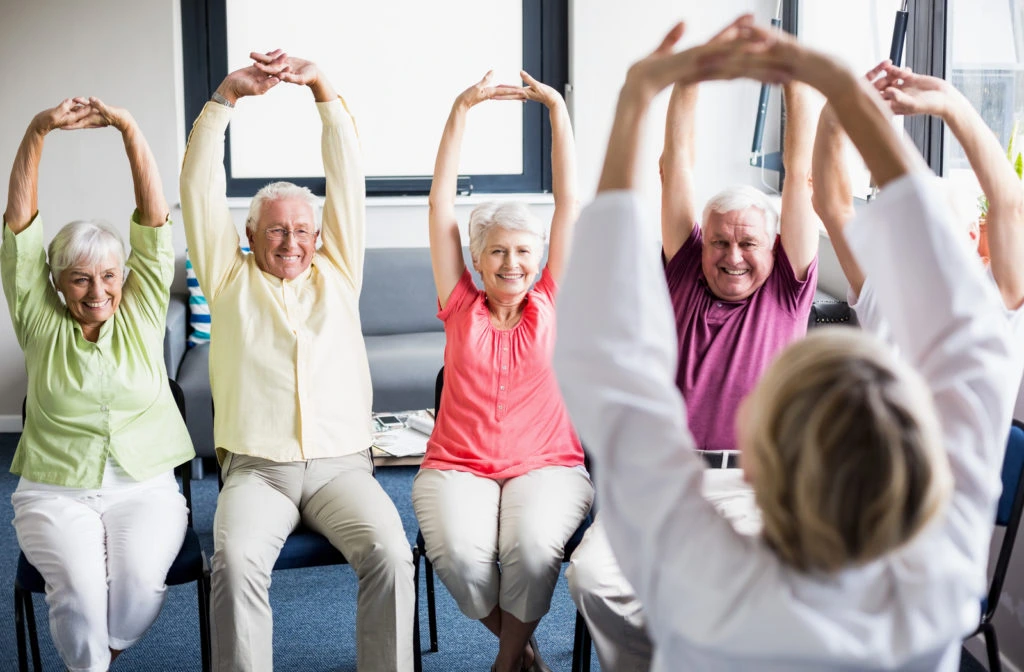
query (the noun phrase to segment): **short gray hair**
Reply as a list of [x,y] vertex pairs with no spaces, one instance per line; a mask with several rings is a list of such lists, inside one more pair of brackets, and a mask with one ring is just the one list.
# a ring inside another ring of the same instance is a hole
[[54,281],[58,281],[64,270],[76,266],[95,266],[114,255],[124,277],[126,252],[122,237],[111,225],[105,222],[90,220],[77,220],[67,224],[58,232],[49,245],[48,252],[49,265]]
[[253,234],[257,233],[257,224],[262,212],[264,204],[271,201],[294,198],[305,202],[312,208],[315,230],[320,231],[320,222],[317,216],[319,201],[309,188],[296,185],[290,182],[278,181],[266,185],[259,190],[251,200],[250,207],[246,220],[246,229]]
[[721,214],[753,208],[761,211],[765,221],[765,228],[770,244],[774,243],[775,238],[779,231],[779,214],[773,202],[768,195],[751,186],[739,185],[724,189],[709,200],[705,206],[702,216],[702,227],[706,224],[712,212]]
[[540,220],[533,216],[526,204],[513,201],[507,202],[489,201],[479,205],[471,212],[469,226],[469,240],[470,252],[474,260],[478,260],[483,251],[488,231],[494,228],[500,228],[531,233],[537,236],[543,245],[545,238],[545,230]]

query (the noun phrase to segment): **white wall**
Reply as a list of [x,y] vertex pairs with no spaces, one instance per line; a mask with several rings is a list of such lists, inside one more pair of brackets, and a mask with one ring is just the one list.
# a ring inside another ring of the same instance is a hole
[[[0,69],[0,90],[11,92],[0,109],[0,175],[6,175],[24,130],[33,115],[69,96],[93,95],[133,111],[157,158],[169,203],[178,203],[177,173],[184,146],[179,0],[93,0],[88,3],[71,3],[60,0],[0,0],[0,61],[14,66]],[[684,18],[691,24],[684,45],[705,37],[743,11],[753,11],[765,21],[774,9],[775,0],[729,0],[713,5],[695,0],[638,0],[629,4],[616,0],[578,0],[571,5],[571,77],[575,88],[569,102],[574,115],[583,199],[588,200],[595,189],[618,91],[629,64],[652,49],[674,21]],[[40,208],[49,236],[66,221],[82,218],[103,218],[120,227],[125,234],[133,203],[130,176],[120,141],[115,131],[107,130],[57,132],[48,137],[41,166]],[[760,172],[747,164],[759,87],[751,81],[727,85],[714,84],[703,87],[698,110],[698,196],[704,199],[725,185],[738,182],[760,185]],[[372,246],[423,246],[427,244],[425,199],[377,200],[368,209],[368,244]],[[0,318],[0,432],[20,429],[20,404],[26,385],[23,357],[7,317]],[[644,188],[654,217],[658,207],[657,165],[666,103],[664,96],[657,101],[649,117]],[[778,149],[778,92],[774,92],[766,136],[765,151]],[[542,218],[551,214],[547,199],[539,196],[536,211]],[[841,278],[820,283],[834,293],[843,291]],[[185,243],[179,228],[174,241],[180,257]],[[6,204],[7,181],[0,179],[0,203]],[[463,223],[472,205],[471,201],[458,207]],[[241,203],[235,218],[241,223],[246,205]],[[174,287],[180,291],[185,286],[180,272]],[[774,187],[777,176],[769,171],[766,181]],[[180,219],[180,212],[174,207],[171,218]]]

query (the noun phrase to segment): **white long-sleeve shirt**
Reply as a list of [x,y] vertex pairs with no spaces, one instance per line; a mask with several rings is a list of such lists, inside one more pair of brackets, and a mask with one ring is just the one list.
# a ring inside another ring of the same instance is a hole
[[700,495],[704,461],[693,453],[684,404],[674,382],[676,363],[675,325],[658,255],[657,224],[642,217],[639,198],[631,192],[602,193],[581,215],[559,305],[555,368],[572,418],[596,464],[597,486],[608,536],[625,575],[644,604],[656,650],[654,669],[801,671],[887,669],[932,671],[958,669],[961,638],[977,625],[995,508],[1000,490],[999,469],[1014,396],[1003,371],[1012,365],[1005,320],[998,295],[948,227],[929,223],[947,216],[928,176],[907,176],[895,182],[847,228],[850,244],[867,275],[901,290],[877,297],[903,355],[921,372],[934,395],[956,487],[947,509],[907,546],[867,565],[827,575],[802,573],[785,564],[760,538],[740,536]]

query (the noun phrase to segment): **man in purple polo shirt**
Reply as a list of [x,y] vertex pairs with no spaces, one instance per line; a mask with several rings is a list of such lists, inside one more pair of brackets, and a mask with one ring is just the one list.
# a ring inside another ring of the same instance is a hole
[[[738,186],[723,190],[706,204],[698,227],[694,184],[696,81],[675,84],[670,98],[661,168],[662,180],[662,231],[665,272],[674,309],[679,340],[679,360],[676,381],[686,400],[689,428],[700,450],[719,451],[735,449],[734,424],[736,409],[777,353],[793,340],[804,336],[817,284],[818,222],[811,203],[810,173],[815,124],[811,90],[797,82],[784,87],[787,118],[783,158],[787,176],[783,188],[781,221],[769,197],[752,187]],[[603,671],[638,672],[650,669],[652,651],[642,607],[619,569],[598,519],[591,527],[571,559],[567,574],[571,594],[592,633]],[[705,492],[740,531],[753,532],[760,527],[751,492],[735,489],[741,478],[735,470],[724,479],[705,480]]]

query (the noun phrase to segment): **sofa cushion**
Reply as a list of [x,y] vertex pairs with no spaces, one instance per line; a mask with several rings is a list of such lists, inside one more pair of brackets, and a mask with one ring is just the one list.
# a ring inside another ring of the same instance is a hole
[[445,338],[444,332],[426,332],[380,336],[365,336],[365,341],[373,388],[373,412],[412,410],[434,407],[434,385],[438,370],[442,367]]
[[431,264],[429,248],[370,248],[366,250],[362,290],[359,304],[363,335],[370,336],[443,331],[443,325],[437,318],[437,299]]

